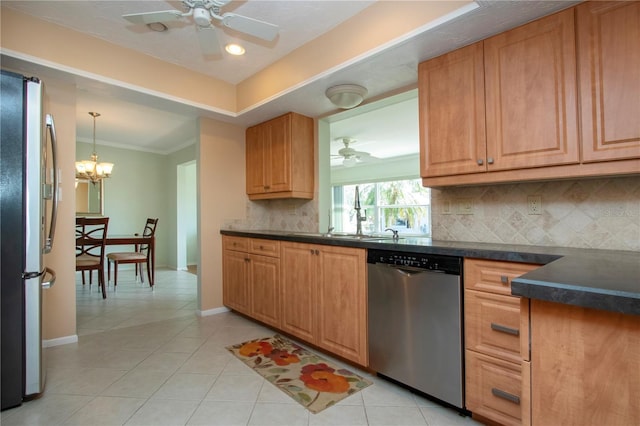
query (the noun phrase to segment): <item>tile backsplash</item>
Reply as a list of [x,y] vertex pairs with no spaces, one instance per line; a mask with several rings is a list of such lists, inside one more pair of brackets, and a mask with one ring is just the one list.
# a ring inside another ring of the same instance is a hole
[[318,228],[318,216],[317,197],[313,200],[302,200],[296,199],[274,200],[247,201],[246,211],[246,220],[232,220],[224,224],[224,229],[265,230],[303,232],[317,232]]
[[[432,191],[432,235],[434,240],[475,241],[480,242],[625,250],[640,251],[640,176],[605,178],[447,188]],[[247,202],[246,220],[232,220],[225,224],[226,229],[272,230],[310,232],[318,232],[318,208],[316,200],[265,200],[256,202]],[[529,214],[528,196],[540,196],[541,210],[539,215]]]
[[[640,176],[629,177],[605,178],[450,188],[432,191],[432,239],[552,246],[640,251]],[[529,214],[528,196],[540,196],[541,210],[539,215]],[[470,207],[471,215],[466,212],[465,207]]]

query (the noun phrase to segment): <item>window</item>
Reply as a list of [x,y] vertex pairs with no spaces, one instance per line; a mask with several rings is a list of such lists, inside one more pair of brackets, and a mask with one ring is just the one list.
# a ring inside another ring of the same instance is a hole
[[359,213],[367,219],[362,222],[362,233],[383,233],[388,227],[397,230],[400,234],[430,236],[431,230],[430,190],[422,186],[420,179],[416,179],[338,186],[334,186],[332,191],[333,201],[332,222],[336,232],[355,233],[357,228],[355,201],[356,186],[358,189],[361,209]]

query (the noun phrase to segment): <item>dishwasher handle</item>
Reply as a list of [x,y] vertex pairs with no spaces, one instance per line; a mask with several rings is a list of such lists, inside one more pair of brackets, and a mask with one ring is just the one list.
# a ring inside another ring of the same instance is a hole
[[381,263],[376,263],[373,265],[380,267],[384,267],[392,269],[398,272],[398,273],[407,277],[411,277],[417,275],[425,273],[446,273],[443,271],[437,270],[433,270],[408,266],[396,265]]

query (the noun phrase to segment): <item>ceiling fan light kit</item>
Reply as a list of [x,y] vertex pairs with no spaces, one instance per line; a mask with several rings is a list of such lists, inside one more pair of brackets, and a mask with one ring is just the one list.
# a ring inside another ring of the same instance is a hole
[[245,50],[241,45],[233,43],[232,43],[225,45],[225,49],[229,54],[237,56],[243,55],[245,52]]
[[368,92],[367,89],[359,85],[351,84],[344,84],[331,87],[326,90],[325,94],[330,101],[339,108],[345,109],[349,109],[359,105],[364,99]]

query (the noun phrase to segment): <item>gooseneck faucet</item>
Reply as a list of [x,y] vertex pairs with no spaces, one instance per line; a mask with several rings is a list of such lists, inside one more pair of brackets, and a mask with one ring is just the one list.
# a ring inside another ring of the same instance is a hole
[[365,216],[361,215],[360,211],[361,209],[359,195],[359,189],[357,185],[355,188],[355,199],[354,208],[356,211],[356,218],[357,222],[356,235],[363,235],[362,228],[362,222],[367,220],[366,219],[366,209],[365,212]]

